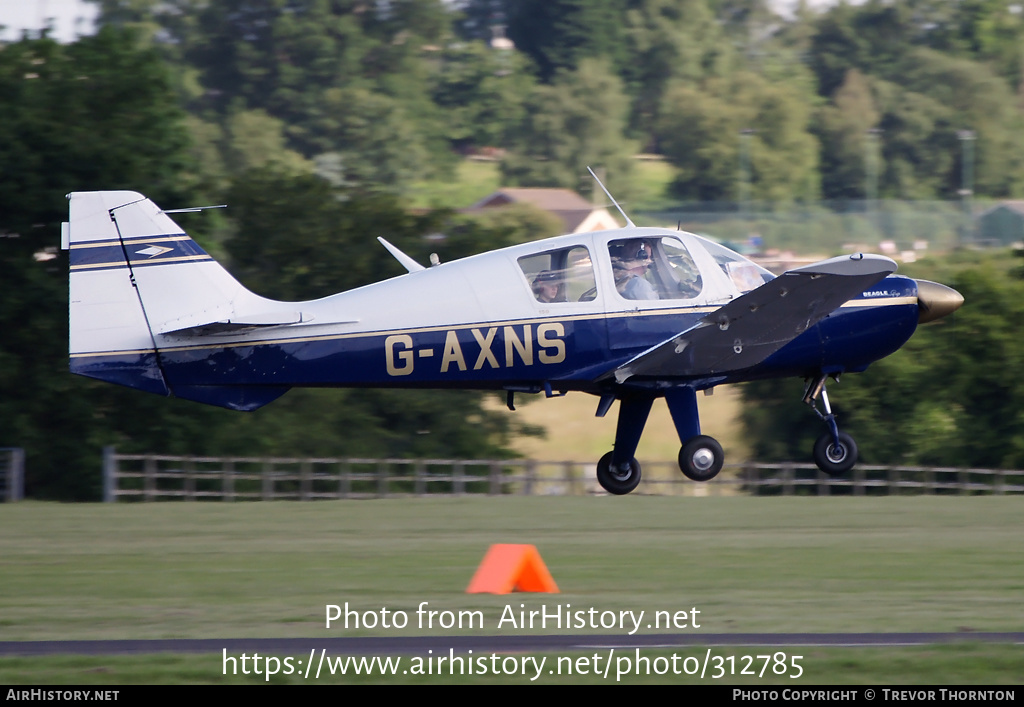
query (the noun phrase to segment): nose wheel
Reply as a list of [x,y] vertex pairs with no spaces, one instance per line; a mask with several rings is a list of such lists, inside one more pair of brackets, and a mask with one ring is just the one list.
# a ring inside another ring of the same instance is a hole
[[819,469],[831,476],[839,476],[850,470],[857,460],[858,450],[855,442],[850,435],[840,432],[838,442],[833,439],[832,433],[828,432],[818,438],[814,446],[813,454],[815,462]]
[[[813,449],[813,458],[819,469],[830,476],[838,476],[846,473],[854,466],[858,458],[858,448],[853,438],[849,435],[839,431],[825,388],[826,375],[822,374],[809,382],[803,399],[828,426],[830,430],[817,439]],[[817,408],[816,401],[820,396],[824,409],[824,413]]]

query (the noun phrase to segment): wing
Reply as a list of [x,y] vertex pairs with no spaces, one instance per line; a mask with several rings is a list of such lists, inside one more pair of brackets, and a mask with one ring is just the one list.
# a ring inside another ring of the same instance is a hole
[[748,368],[761,362],[846,302],[896,270],[896,262],[882,256],[857,254],[830,259],[789,271],[723,306],[688,329],[638,355],[610,373],[620,383],[633,376],[668,378],[714,375]]

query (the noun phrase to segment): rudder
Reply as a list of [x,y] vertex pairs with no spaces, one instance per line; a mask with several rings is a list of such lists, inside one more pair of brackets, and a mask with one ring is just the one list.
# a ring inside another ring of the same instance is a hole
[[69,352],[71,372],[167,396],[176,389],[162,365],[159,342],[162,335],[213,322],[229,320],[239,312],[262,308],[272,303],[248,291],[150,200],[135,191],[103,191],[69,193],[70,220],[62,226],[62,247],[70,252]]

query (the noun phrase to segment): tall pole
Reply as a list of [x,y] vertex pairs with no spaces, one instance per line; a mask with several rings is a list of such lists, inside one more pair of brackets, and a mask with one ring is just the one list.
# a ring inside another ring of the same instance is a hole
[[865,149],[865,184],[866,208],[869,219],[881,236],[881,225],[878,211],[879,137],[882,131],[878,128],[871,128],[866,132]]
[[964,129],[956,132],[962,148],[962,161],[961,188],[959,192],[961,197],[963,212],[963,226],[961,230],[961,246],[973,234],[973,208],[974,152],[973,145],[976,138],[975,131]]
[[741,216],[744,221],[749,220],[751,215],[750,202],[750,195],[751,191],[750,184],[750,140],[754,130],[749,128],[745,128],[740,131],[740,172],[739,197]]

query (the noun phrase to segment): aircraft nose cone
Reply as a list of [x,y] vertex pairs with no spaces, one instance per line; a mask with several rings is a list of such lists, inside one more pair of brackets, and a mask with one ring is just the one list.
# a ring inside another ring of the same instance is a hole
[[964,302],[963,296],[956,290],[947,286],[927,280],[916,280],[918,288],[919,318],[919,323],[924,323],[936,320],[946,316],[957,310]]

